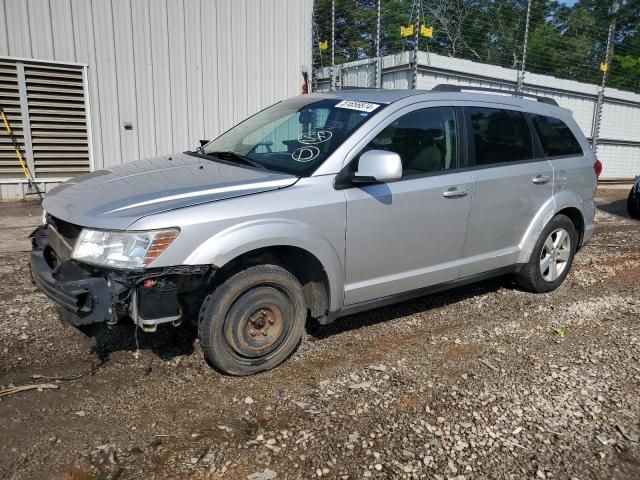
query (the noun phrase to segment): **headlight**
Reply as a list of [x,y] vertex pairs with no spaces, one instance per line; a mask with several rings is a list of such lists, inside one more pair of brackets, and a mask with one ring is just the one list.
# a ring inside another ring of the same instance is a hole
[[80,261],[93,264],[118,268],[144,268],[156,259],[175,239],[179,233],[179,229],[173,229],[150,231],[106,231],[83,229],[78,239],[72,254],[73,258]]

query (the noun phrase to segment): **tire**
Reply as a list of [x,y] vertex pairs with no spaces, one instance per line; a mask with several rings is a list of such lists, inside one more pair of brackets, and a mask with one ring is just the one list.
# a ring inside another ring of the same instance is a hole
[[246,376],[271,369],[283,362],[297,349],[303,335],[307,312],[301,285],[290,272],[281,267],[273,265],[257,265],[236,273],[221,284],[204,300],[200,310],[198,325],[199,338],[207,361],[215,368],[224,373],[237,376]]
[[640,219],[640,193],[634,193],[635,185],[629,193],[627,200],[627,210],[630,216],[635,219]]
[[578,236],[573,222],[564,215],[556,215],[549,222],[542,231],[534,248],[529,262],[521,267],[520,271],[516,275],[516,281],[524,289],[531,292],[542,293],[553,291],[561,285],[569,272],[572,265],[576,250]]

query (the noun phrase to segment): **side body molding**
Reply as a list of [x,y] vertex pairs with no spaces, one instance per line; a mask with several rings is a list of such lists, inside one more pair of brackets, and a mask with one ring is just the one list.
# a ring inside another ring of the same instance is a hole
[[341,256],[321,232],[309,225],[298,220],[279,218],[266,218],[237,224],[219,232],[201,243],[186,259],[185,264],[209,264],[221,267],[238,256],[260,248],[280,246],[288,246],[300,248],[315,256],[323,266],[329,282],[330,310],[335,311],[343,306],[344,296],[344,266],[340,260]]

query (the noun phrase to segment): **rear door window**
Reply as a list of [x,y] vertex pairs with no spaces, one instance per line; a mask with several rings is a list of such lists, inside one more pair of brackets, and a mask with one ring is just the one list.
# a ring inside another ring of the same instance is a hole
[[583,151],[579,143],[565,122],[556,118],[538,115],[531,115],[531,120],[542,145],[544,153],[548,157],[571,156],[578,156],[583,155]]
[[478,107],[465,107],[465,113],[472,137],[473,146],[475,150],[475,165],[488,165],[500,163],[520,161],[533,159],[533,145],[531,133],[526,119],[521,112],[502,109]]

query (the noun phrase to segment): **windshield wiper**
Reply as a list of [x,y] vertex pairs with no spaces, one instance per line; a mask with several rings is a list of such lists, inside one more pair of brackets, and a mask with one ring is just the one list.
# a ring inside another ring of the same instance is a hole
[[251,166],[264,170],[267,168],[261,164],[250,159],[244,156],[231,151],[217,151],[207,152],[201,151],[203,152],[197,152],[206,155],[217,157],[221,159],[226,161],[230,161],[238,163],[244,163]]

